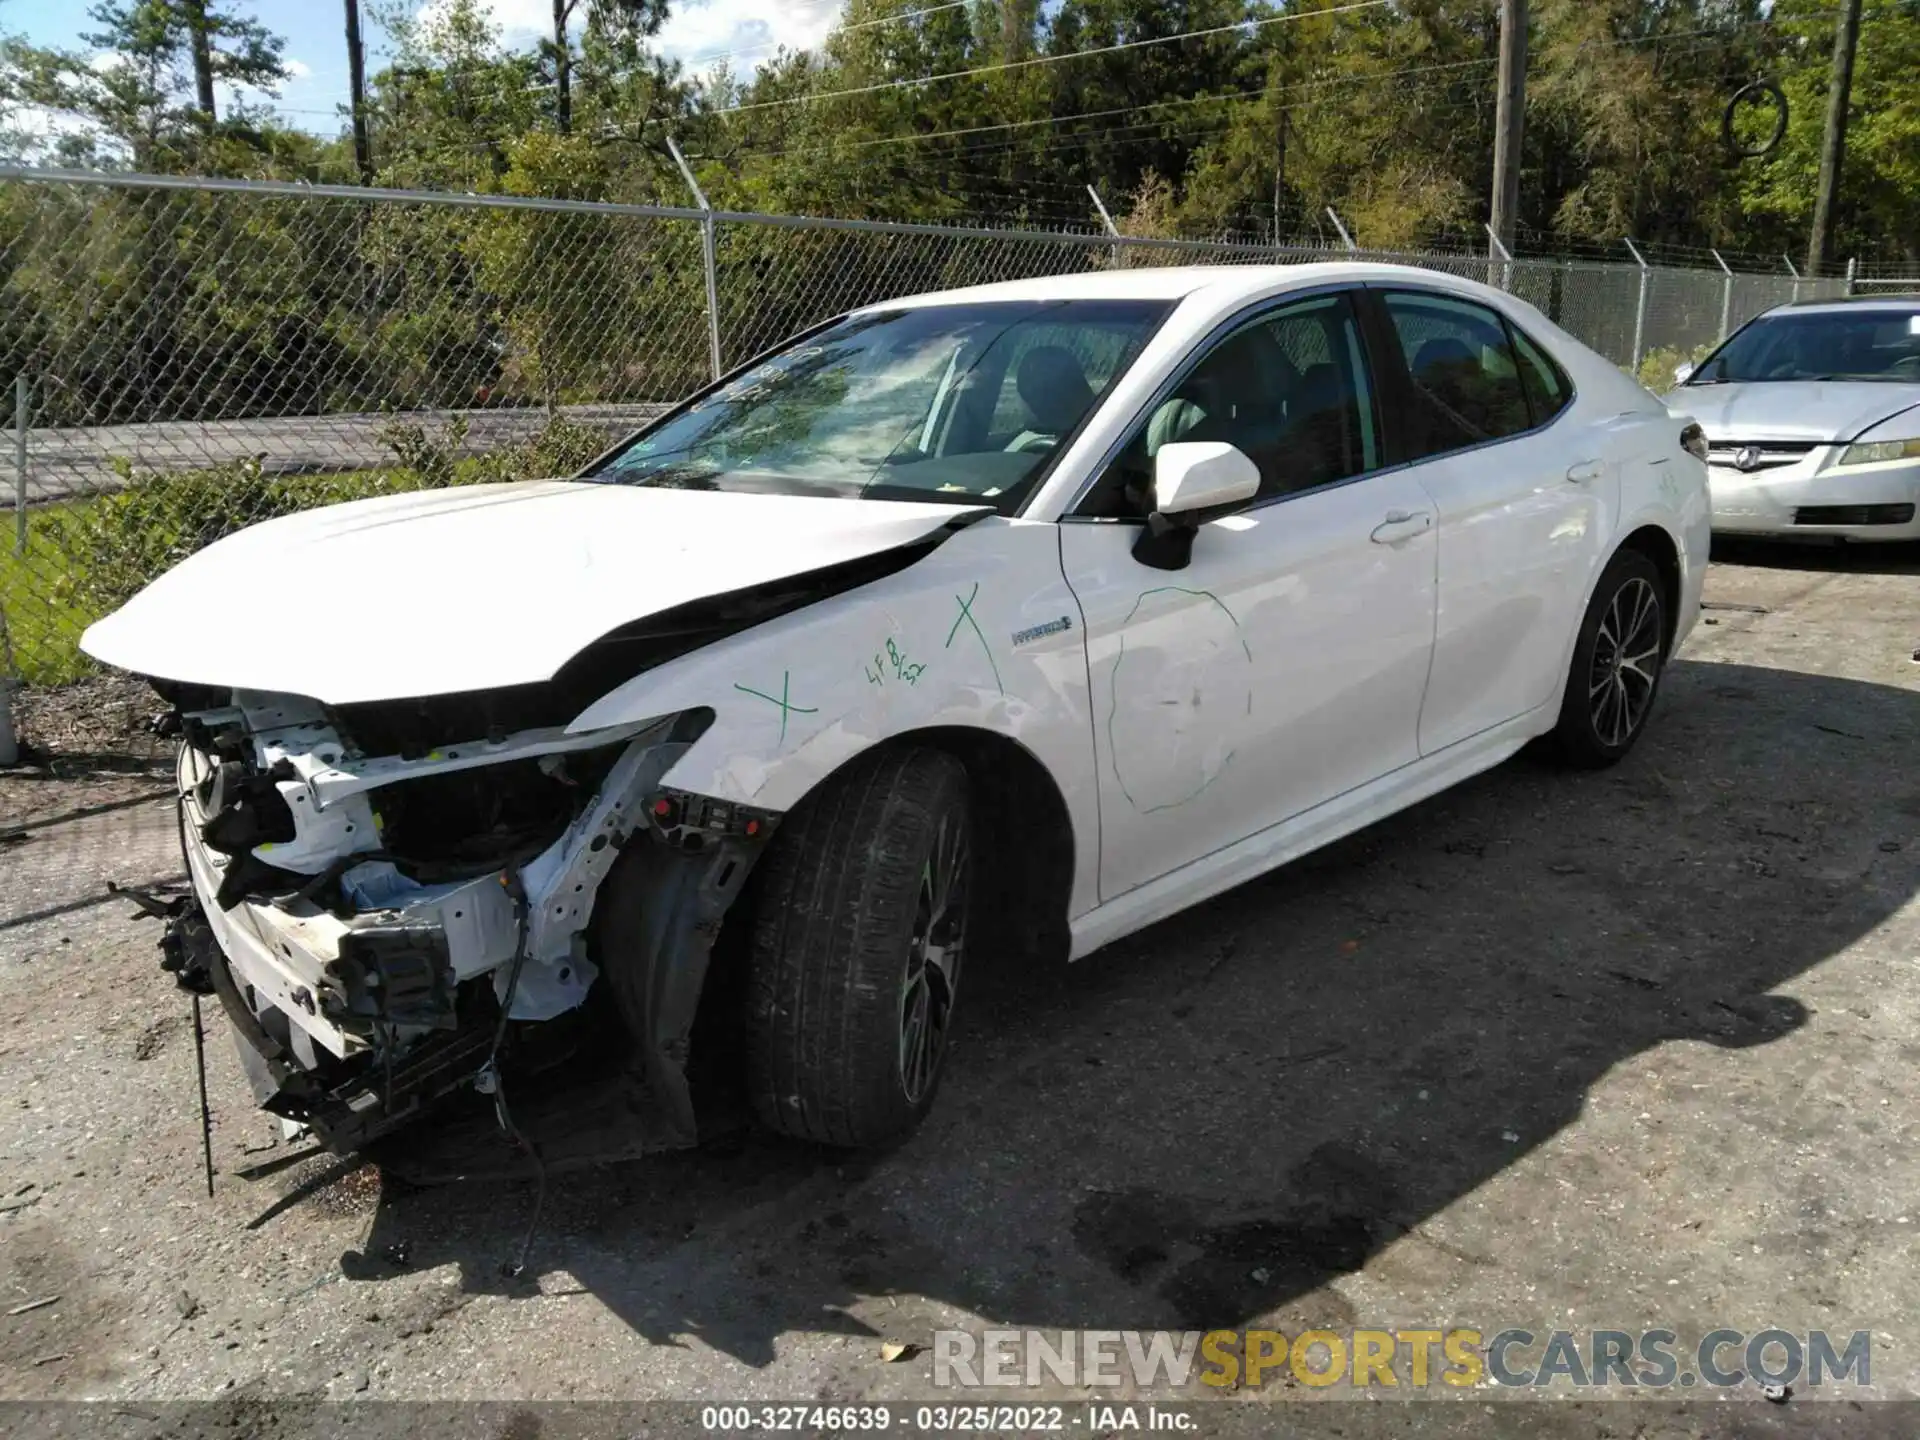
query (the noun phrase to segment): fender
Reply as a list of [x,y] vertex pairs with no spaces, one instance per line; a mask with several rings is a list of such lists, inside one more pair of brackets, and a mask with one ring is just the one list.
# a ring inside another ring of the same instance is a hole
[[645,672],[605,695],[570,722],[569,732],[596,730],[695,707],[710,709],[715,719],[662,780],[668,788],[778,813],[789,809],[841,766],[864,751],[908,732],[940,727],[987,730],[1017,741],[1049,771],[1065,800],[1076,841],[1070,914],[1090,909],[1097,900],[1098,822],[1089,685],[1079,607],[1064,579],[1054,525],[988,516],[903,571],[776,619]]
[[[1662,531],[1673,544],[1680,566],[1679,594],[1668,658],[1679,648],[1696,624],[1708,557],[1710,517],[1703,465],[1693,462],[1700,473],[1691,489],[1677,476],[1662,477],[1660,472],[1680,463],[1677,459],[1657,466],[1635,459],[1622,468],[1621,517],[1606,558],[1587,579],[1578,612],[1584,617],[1606,569],[1631,535],[1648,527]],[[1562,657],[1560,683],[1548,705],[1542,707],[1543,733],[1551,729],[1559,714],[1580,629],[1577,625],[1567,638]]]

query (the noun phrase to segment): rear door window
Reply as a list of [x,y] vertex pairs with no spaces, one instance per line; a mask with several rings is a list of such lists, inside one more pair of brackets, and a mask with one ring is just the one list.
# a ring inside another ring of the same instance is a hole
[[1416,292],[1390,292],[1381,297],[1405,363],[1412,390],[1412,411],[1401,418],[1411,458],[1427,458],[1521,433],[1533,425],[1519,363],[1500,315],[1482,306],[1448,297]]
[[1534,426],[1543,425],[1563,411],[1573,398],[1571,381],[1552,358],[1523,332],[1509,323],[1507,328],[1519,360],[1519,367]]

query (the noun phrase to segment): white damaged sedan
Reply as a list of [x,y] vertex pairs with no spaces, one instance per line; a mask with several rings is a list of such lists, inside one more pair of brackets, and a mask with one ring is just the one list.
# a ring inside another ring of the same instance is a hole
[[967,969],[1049,954],[1082,955],[1496,764],[1538,736],[1580,766],[1617,761],[1644,731],[1663,669],[1697,614],[1710,530],[1702,434],[1522,302],[1472,282],[1388,265],[1146,270],[1034,280],[888,302],[828,322],[694,398],[567,480],[460,488],[365,501],[264,522],[198,552],[85,634],[88,654],[151,679],[172,707],[192,901],[168,929],[166,967],[224,1002],[262,1105],[347,1151],[468,1085],[492,1088],[541,1037],[602,1016],[675,1144],[697,1138],[689,1063],[732,1070],[766,1125],[836,1146],[884,1143],[912,1128],[932,1102]]

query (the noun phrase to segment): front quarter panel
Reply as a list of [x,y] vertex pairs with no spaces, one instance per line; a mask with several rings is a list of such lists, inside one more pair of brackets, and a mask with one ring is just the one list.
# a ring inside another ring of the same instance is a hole
[[1088,681],[1079,610],[1063,579],[1055,526],[995,516],[981,520],[949,538],[928,557],[896,575],[814,604],[646,672],[609,693],[574,720],[570,730],[584,731],[696,707],[712,709],[714,722],[663,780],[670,787],[776,811],[788,810],[831,773],[865,750],[908,731],[950,726],[994,731],[1021,744],[1050,771],[1065,801],[1075,837],[1074,915],[1095,904],[1098,820],[1092,768]]

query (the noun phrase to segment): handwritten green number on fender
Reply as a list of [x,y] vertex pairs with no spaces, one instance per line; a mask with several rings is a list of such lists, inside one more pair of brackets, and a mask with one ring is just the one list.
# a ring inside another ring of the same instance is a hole
[[876,652],[869,663],[863,665],[864,674],[870,684],[882,686],[887,678],[903,681],[909,685],[916,685],[926,670],[926,664],[909,660],[894,639],[885,641],[884,654]]

